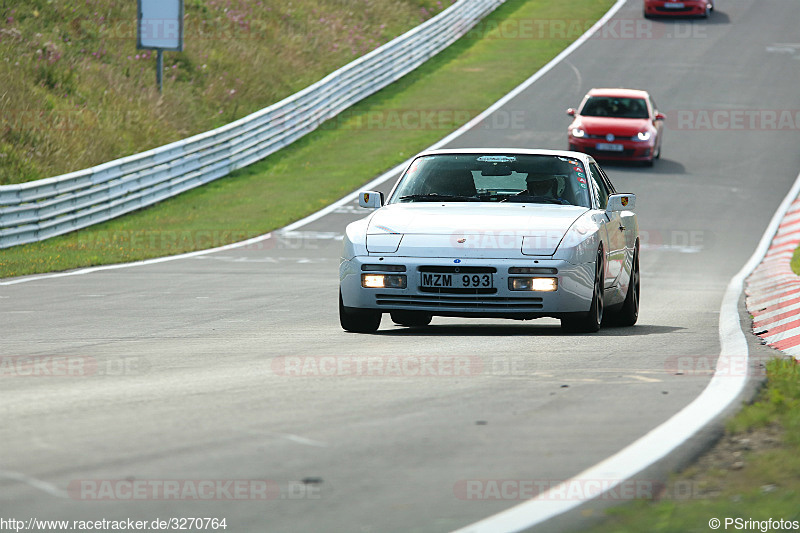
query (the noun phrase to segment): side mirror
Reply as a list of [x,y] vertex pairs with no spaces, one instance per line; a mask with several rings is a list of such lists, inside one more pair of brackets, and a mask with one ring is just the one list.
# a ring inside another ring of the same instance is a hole
[[383,193],[374,191],[360,191],[358,197],[359,195],[359,206],[363,208],[367,208],[376,209],[382,207],[384,202],[384,197]]
[[574,117],[576,114],[576,110],[573,108],[568,108],[566,112],[567,114],[568,115]]
[[655,118],[656,121],[662,121],[666,119],[666,117],[664,114],[660,113],[656,113]]
[[606,211],[610,213],[613,212],[617,212],[635,209],[635,202],[636,196],[633,194],[614,194],[609,196]]

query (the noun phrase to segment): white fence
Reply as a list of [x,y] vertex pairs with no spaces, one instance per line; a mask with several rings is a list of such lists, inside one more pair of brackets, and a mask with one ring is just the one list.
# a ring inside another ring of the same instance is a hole
[[231,172],[260,160],[317,128],[320,124],[408,73],[454,42],[506,0],[461,0],[445,11],[403,35],[336,71],[309,87],[273,105],[223,127],[145,152],[72,173],[28,183],[0,186],[0,248],[39,241],[108,220],[163,200],[227,175]]

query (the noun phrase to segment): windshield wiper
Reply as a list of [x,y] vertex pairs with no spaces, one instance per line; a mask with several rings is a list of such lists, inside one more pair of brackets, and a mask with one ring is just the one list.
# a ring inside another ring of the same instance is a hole
[[473,196],[451,195],[442,195],[435,193],[429,194],[416,194],[401,196],[399,200],[428,201],[480,201],[478,197]]
[[519,195],[510,196],[503,200],[503,202],[524,203],[551,203],[561,205],[565,205],[561,200],[550,197],[539,196]]

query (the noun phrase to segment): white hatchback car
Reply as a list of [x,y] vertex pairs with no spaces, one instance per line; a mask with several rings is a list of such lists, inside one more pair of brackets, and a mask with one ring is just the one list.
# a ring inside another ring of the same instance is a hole
[[359,193],[359,205],[375,209],[372,214],[347,226],[340,268],[339,314],[341,326],[348,331],[366,333],[378,330],[383,313],[389,312],[395,324],[412,327],[427,326],[434,316],[530,319],[555,316],[568,331],[597,332],[602,323],[629,326],[637,322],[639,307],[639,237],[634,194],[617,194],[604,172],[590,155],[567,151],[508,149],[454,149],[424,152],[413,158],[385,202],[381,193],[367,190]]

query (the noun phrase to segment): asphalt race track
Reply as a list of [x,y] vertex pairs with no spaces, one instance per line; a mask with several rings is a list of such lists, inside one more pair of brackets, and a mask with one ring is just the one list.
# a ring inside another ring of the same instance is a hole
[[[487,121],[449,144],[453,146],[566,148],[567,107],[574,107],[591,87],[620,86],[649,89],[668,118],[662,156],[653,169],[628,165],[604,165],[618,191],[635,192],[643,239],[641,316],[635,328],[605,329],[595,335],[564,335],[554,319],[527,322],[436,318],[424,331],[396,327],[386,315],[377,335],[343,333],[337,317],[337,270],[343,226],[367,213],[350,204],[291,232],[279,232],[252,246],[166,262],[0,286],[0,349],[4,356],[34,356],[51,368],[67,360],[73,377],[2,377],[1,517],[81,520],[225,517],[228,531],[330,531],[367,532],[446,531],[467,525],[518,503],[513,494],[497,499],[469,499],[465,489],[469,480],[524,480],[546,483],[568,479],[626,446],[690,403],[705,388],[719,351],[719,311],[725,287],[751,255],[771,217],[800,171],[800,100],[800,44],[794,44],[800,4],[793,0],[720,0],[710,20],[643,21],[641,0],[630,0],[615,17],[609,32],[601,32]],[[188,491],[176,498],[129,492],[131,486],[155,487],[178,481],[182,491],[214,485],[215,501],[194,501]],[[391,372],[394,355],[419,364]],[[677,365],[688,360],[697,364],[678,376]],[[788,110],[795,122],[772,120]],[[751,353],[766,354],[753,337]],[[343,363],[331,373],[330,356]]]

